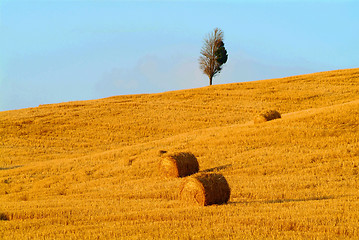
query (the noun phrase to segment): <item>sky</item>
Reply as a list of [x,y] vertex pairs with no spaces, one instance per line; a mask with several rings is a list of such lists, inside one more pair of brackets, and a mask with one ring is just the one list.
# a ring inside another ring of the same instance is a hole
[[164,1],[56,0],[0,0],[0,111],[34,107],[43,104],[95,99],[119,95],[152,93],[208,86],[209,78],[200,71],[198,60],[204,39],[216,26],[224,31],[224,41],[228,54],[228,60],[220,74],[214,78],[213,84],[222,84],[276,78],[322,71],[359,67],[359,1],[291,0],[230,0]]

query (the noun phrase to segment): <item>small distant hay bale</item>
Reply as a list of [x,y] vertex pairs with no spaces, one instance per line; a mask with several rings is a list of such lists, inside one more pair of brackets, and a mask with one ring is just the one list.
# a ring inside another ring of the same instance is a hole
[[171,154],[166,155],[161,159],[159,169],[162,174],[168,177],[184,177],[198,172],[199,170],[199,165],[197,159],[192,153],[186,152],[181,152],[177,153]]
[[254,119],[254,123],[261,123],[276,119],[281,118],[281,114],[278,111],[274,110],[270,110],[263,112]]
[[181,184],[179,196],[180,200],[190,203],[195,204],[202,206],[210,205],[215,204],[222,204],[227,203],[230,197],[230,188],[227,181],[223,175],[215,173],[201,173],[195,175],[188,178]]

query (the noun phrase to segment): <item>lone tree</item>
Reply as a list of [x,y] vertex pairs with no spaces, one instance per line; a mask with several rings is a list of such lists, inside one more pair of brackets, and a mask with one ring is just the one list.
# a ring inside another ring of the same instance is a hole
[[204,40],[204,44],[201,50],[201,55],[199,61],[200,67],[204,74],[205,74],[209,77],[210,85],[212,85],[212,81],[214,76],[222,70],[222,65],[227,62],[228,56],[227,52],[224,46],[223,39],[223,33],[221,29],[215,28],[213,32],[208,35]]

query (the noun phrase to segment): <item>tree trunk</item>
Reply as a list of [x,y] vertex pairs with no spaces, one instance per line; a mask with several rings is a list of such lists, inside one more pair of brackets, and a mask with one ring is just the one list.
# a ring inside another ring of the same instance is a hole
[[211,76],[209,77],[210,83],[211,86],[212,84],[212,82],[213,76]]

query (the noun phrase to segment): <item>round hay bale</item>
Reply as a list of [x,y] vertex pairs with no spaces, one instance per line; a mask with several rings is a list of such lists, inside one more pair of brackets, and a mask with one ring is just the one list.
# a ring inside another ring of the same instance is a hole
[[261,114],[254,118],[254,123],[261,123],[276,119],[281,118],[281,114],[278,111],[274,110],[269,110],[267,111],[261,113]]
[[170,154],[163,157],[160,163],[159,169],[162,174],[168,177],[184,177],[198,172],[199,170],[199,165],[197,159],[192,153],[186,152],[180,152],[178,153]]
[[215,204],[222,204],[227,203],[230,197],[230,188],[226,180],[223,175],[214,173],[202,173],[194,175],[188,178],[181,184],[179,196],[180,200],[190,203],[199,205],[203,206]]

